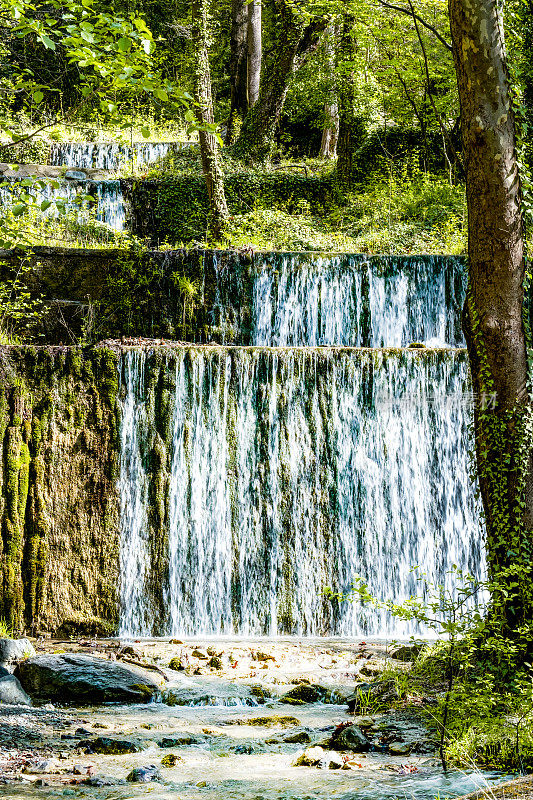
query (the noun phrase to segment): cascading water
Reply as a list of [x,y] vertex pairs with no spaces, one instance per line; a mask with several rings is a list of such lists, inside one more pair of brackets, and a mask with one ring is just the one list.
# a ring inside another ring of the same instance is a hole
[[190,147],[192,143],[160,142],[133,143],[133,146],[121,145],[116,143],[72,142],[64,142],[62,143],[52,143],[50,153],[50,161],[51,165],[112,170],[117,170],[121,168],[140,167],[156,163],[170,151]]
[[[467,364],[465,351],[441,350],[386,351],[343,348],[291,349],[203,347],[167,348],[160,378],[154,386],[155,356],[133,349],[123,355],[120,487],[122,510],[122,634],[203,634],[407,634],[410,626],[394,626],[385,614],[363,610],[351,603],[334,604],[323,596],[324,586],[346,592],[355,576],[360,574],[380,597],[402,599],[416,591],[416,576],[409,570],[417,564],[430,580],[452,587],[451,564],[478,575],[482,564],[477,505],[468,475],[469,415]],[[159,542],[169,542],[159,575],[151,575],[150,501],[155,495],[166,510],[157,515],[166,522],[155,532]],[[168,476],[153,473],[153,452],[161,463],[161,449],[168,453]],[[153,585],[161,586],[161,600],[152,608]],[[165,408],[164,424],[154,418],[156,408]]]
[[258,269],[253,286],[252,344],[274,346],[336,345],[382,347],[402,347],[414,342],[423,342],[431,346],[465,346],[460,323],[465,291],[465,275],[462,260],[449,257],[429,256],[390,257],[346,256],[320,257],[305,254],[268,256]]
[[[59,212],[56,203],[64,203],[66,210],[70,212],[77,212],[78,221],[82,222],[90,218],[86,208],[81,208],[77,200],[82,195],[88,194],[94,197],[94,206],[96,219],[105,223],[117,231],[124,231],[126,224],[126,212],[119,180],[100,181],[96,182],[87,181],[81,182],[70,180],[61,180],[56,187],[50,183],[30,189],[31,193],[35,198],[36,203],[40,205],[45,200],[51,201],[52,205],[45,213],[50,216],[58,216]],[[5,206],[13,205],[17,197],[18,181],[4,180],[5,185],[0,187],[0,203]]]

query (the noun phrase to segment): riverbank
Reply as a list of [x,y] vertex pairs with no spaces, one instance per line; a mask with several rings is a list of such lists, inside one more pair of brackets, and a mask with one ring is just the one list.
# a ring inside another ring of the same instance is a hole
[[[35,640],[37,655],[33,660],[78,658],[101,661],[110,670],[119,665],[132,669],[160,686],[156,702],[112,705],[65,706],[56,699],[32,707],[0,706],[0,795],[9,798],[58,797],[138,798],[155,789],[158,799],[217,800],[221,798],[289,800],[373,797],[391,798],[406,794],[425,800],[442,793],[452,797],[501,780],[497,773],[474,770],[443,772],[436,751],[436,730],[429,724],[422,705],[402,696],[401,679],[410,669],[411,646],[391,643],[320,639],[205,639],[133,641],[103,640]],[[385,688],[379,706],[366,704],[378,677]],[[428,693],[424,703],[429,706],[436,698]]]

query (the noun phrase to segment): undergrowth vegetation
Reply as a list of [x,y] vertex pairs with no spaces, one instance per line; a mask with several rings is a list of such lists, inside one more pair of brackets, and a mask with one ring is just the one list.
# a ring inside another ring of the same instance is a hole
[[[395,706],[401,708],[413,708],[421,711],[429,726],[440,735],[445,716],[444,741],[444,752],[447,763],[464,768],[480,767],[525,772],[533,770],[533,703],[531,678],[526,669],[515,674],[513,682],[504,681],[497,671],[476,659],[475,653],[467,647],[460,648],[454,660],[455,676],[453,689],[447,698],[447,671],[449,663],[448,642],[442,641],[425,647],[409,669],[388,668],[381,675],[378,682],[394,686],[396,698]],[[368,700],[367,713],[375,713],[384,710],[378,694]]]
[[466,225],[464,187],[451,186],[443,179],[425,177],[402,184],[396,180],[360,188],[360,192],[348,195],[324,215],[313,214],[306,201],[300,201],[299,213],[290,213],[282,208],[257,208],[247,213],[234,215],[230,220],[227,232],[227,243],[232,246],[252,246],[259,250],[330,250],[348,252],[403,254],[416,253],[461,255],[466,249]]

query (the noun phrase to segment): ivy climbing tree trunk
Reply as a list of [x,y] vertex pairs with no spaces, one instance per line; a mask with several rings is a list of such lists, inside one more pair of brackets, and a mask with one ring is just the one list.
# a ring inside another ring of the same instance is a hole
[[327,17],[323,16],[309,20],[303,11],[299,10],[297,5],[289,0],[266,0],[264,4],[270,11],[274,39],[270,56],[263,65],[258,99],[245,118],[239,137],[234,147],[235,155],[248,161],[263,161],[269,158],[273,145],[275,132],[285,100],[292,75],[305,61],[318,45],[321,35],[328,23]]
[[338,25],[332,25],[328,30],[328,35],[325,46],[328,70],[331,76],[330,96],[324,104],[324,112],[325,122],[322,134],[320,153],[320,158],[335,158],[337,150],[337,144],[339,133],[339,113],[336,82],[335,77],[335,45],[340,33],[340,29]]
[[521,24],[521,40],[522,44],[521,61],[521,74],[523,85],[523,116],[527,125],[527,129],[524,141],[526,158],[530,173],[533,169],[533,64],[532,60],[533,48],[533,0],[520,0],[519,17]]
[[339,52],[340,59],[339,70],[340,77],[339,88],[339,132],[337,144],[337,179],[341,187],[346,190],[351,190],[354,177],[354,160],[355,152],[360,141],[361,125],[356,113],[355,77],[353,70],[354,45],[352,31],[354,22],[353,17],[348,16],[343,21]]
[[524,305],[525,260],[520,184],[515,145],[515,135],[502,24],[497,0],[449,0],[450,19],[461,109],[461,120],[467,185],[469,281],[464,320],[475,398],[475,432],[478,474],[486,520],[489,575],[494,584],[491,619],[505,635],[519,637],[521,626],[531,624],[533,607],[533,546],[532,413],[528,390],[528,365]]
[[262,58],[262,13],[261,0],[249,0],[248,5],[247,30],[247,79],[248,101],[249,107],[253,107],[257,101],[259,94],[261,70]]
[[197,106],[196,114],[200,125],[199,138],[203,172],[206,180],[210,209],[210,225],[212,234],[216,239],[220,239],[228,215],[222,171],[220,165],[217,140],[215,136],[206,128],[214,122],[209,59],[209,43],[208,0],[193,0],[192,4],[193,40],[196,52],[195,95]]
[[248,30],[248,17],[249,11],[246,0],[232,0],[232,20],[230,38],[230,64],[231,106],[226,139],[226,144],[231,144],[235,133],[237,119],[243,120],[248,110],[248,90],[247,86],[248,78],[247,74],[248,54],[247,38]]

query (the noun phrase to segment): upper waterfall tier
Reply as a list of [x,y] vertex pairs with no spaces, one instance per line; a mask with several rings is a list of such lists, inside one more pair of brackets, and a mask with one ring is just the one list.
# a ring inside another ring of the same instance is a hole
[[129,634],[275,634],[400,635],[408,632],[381,612],[363,610],[354,603],[332,603],[323,596],[325,586],[344,593],[359,574],[379,596],[401,600],[418,590],[412,567],[417,565],[436,583],[452,586],[451,565],[479,575],[482,558],[477,505],[468,472],[470,406],[467,364],[465,351],[425,350],[298,349],[158,346],[152,350],[132,348],[121,356],[120,423],[120,465],[122,633]]
[[62,142],[60,143],[52,143],[50,149],[50,163],[54,165],[84,168],[92,168],[110,170],[117,170],[121,168],[148,166],[155,163],[170,152],[191,147],[193,143],[165,142],[141,142],[130,145],[120,145],[116,143],[76,142]]

